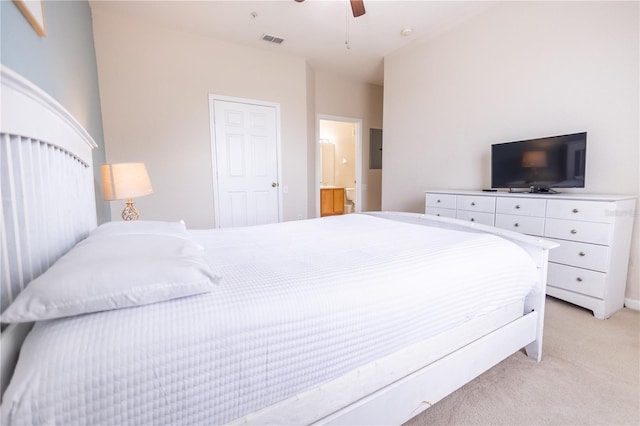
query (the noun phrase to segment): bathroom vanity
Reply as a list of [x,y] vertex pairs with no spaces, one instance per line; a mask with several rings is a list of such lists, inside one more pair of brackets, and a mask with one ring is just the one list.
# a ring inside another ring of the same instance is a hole
[[344,187],[335,187],[320,187],[320,217],[340,214],[344,213]]

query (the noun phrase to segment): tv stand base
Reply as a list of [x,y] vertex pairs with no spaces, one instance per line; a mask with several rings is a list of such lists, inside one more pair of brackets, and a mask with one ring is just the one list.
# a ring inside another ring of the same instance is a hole
[[555,190],[551,188],[537,187],[531,186],[528,190],[524,190],[520,191],[516,190],[513,188],[509,188],[509,193],[522,193],[543,194],[559,194],[560,192]]

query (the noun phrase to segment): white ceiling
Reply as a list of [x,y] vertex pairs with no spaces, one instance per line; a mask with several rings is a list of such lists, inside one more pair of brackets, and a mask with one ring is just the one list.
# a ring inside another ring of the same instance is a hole
[[[130,1],[122,0],[90,0],[91,9],[142,19],[165,27],[212,37],[252,47],[305,57],[311,66],[318,71],[329,71],[360,81],[383,85],[383,57],[388,54],[410,43],[431,38],[496,4],[495,1],[364,0],[366,14],[357,18],[353,18],[348,0],[307,0],[301,3],[290,0],[185,1],[147,0]],[[283,38],[284,42],[278,45],[261,40],[263,33]],[[411,36],[402,36],[400,31],[405,28],[413,29]],[[348,37],[350,49],[345,43]]]

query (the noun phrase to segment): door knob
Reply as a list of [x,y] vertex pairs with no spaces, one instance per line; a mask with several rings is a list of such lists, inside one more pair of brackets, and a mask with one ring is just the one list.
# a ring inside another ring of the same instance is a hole
[[274,188],[278,185],[277,184],[276,182],[272,182],[271,186]]

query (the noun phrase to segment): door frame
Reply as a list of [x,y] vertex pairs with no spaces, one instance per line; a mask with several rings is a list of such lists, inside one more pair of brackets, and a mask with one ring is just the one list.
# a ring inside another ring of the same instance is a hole
[[355,125],[356,133],[356,151],[355,156],[356,160],[355,175],[355,181],[356,199],[355,212],[361,212],[362,204],[362,119],[347,117],[322,114],[316,114],[316,121],[315,150],[316,161],[315,170],[315,192],[316,206],[315,217],[320,217],[320,188],[321,174],[320,141],[320,120],[333,121],[350,123]]
[[282,175],[281,146],[281,134],[280,103],[271,102],[246,98],[226,96],[225,95],[209,94],[210,141],[211,145],[211,154],[212,174],[214,213],[214,228],[220,228],[219,218],[220,216],[220,201],[218,172],[217,161],[217,145],[215,127],[215,113],[214,105],[215,101],[220,101],[231,102],[275,108],[275,122],[276,142],[277,180],[278,184],[277,188],[278,208],[278,222],[282,222],[283,218],[283,208],[282,185],[280,185],[280,179]]

